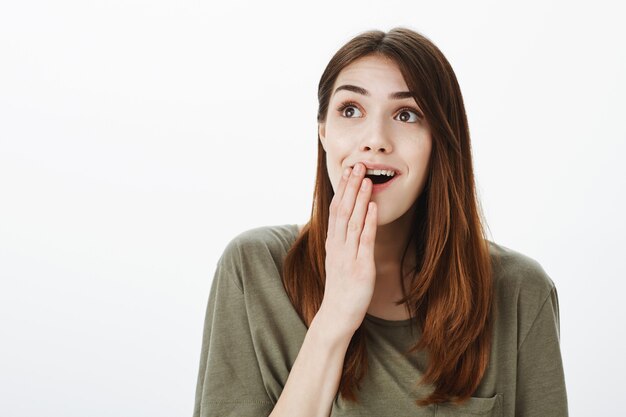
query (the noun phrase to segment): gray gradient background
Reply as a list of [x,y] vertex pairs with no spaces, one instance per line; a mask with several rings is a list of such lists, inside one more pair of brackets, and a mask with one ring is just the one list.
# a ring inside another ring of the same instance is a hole
[[469,119],[477,183],[493,240],[537,259],[557,285],[560,297],[562,345],[571,416],[616,415],[623,389],[625,241],[626,137],[625,117],[626,32],[618,2],[543,1],[523,2],[319,2],[296,7],[293,2],[123,1],[3,1],[0,8],[0,408],[3,416],[191,416],[206,303],[216,262],[228,241],[242,231],[258,226],[305,222],[310,212],[317,147],[317,83],[330,57],[343,43],[361,31],[406,26],[424,34],[436,43],[450,61],[459,79]]

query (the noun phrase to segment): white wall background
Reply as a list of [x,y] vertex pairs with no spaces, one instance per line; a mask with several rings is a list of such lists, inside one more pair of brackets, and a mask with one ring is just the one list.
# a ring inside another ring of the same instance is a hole
[[618,2],[537,1],[345,2],[234,2],[218,4],[207,1],[2,1],[0,17],[0,409],[3,416],[190,416],[192,412],[205,308],[216,261],[231,237],[256,226],[306,222],[310,213],[316,155],[317,83],[329,59],[342,44],[361,31],[406,26],[423,33],[437,44],[452,64],[461,85],[469,118],[478,186],[493,239],[538,260],[557,285],[561,304],[562,347],[571,416],[616,415],[623,388],[624,362],[625,214],[626,96],[626,31]]

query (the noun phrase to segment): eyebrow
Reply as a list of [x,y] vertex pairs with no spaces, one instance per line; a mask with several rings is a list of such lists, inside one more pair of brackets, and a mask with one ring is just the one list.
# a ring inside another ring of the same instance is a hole
[[[335,94],[339,91],[344,90],[351,91],[366,96],[370,96],[369,91],[361,87],[356,86],[352,85],[341,85],[335,89],[334,94]],[[389,94],[389,99],[398,99],[413,98],[413,93],[407,91],[402,92],[396,92]]]

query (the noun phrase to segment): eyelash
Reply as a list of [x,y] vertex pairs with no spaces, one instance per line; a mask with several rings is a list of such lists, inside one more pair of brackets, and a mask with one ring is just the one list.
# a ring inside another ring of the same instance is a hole
[[[344,101],[346,102],[342,102],[340,106],[337,110],[341,115],[345,109],[349,107],[354,107],[358,108],[358,106],[355,102],[351,101]],[[400,109],[399,108],[398,112],[402,112],[407,110],[410,111],[414,112],[417,116],[419,120],[423,120],[423,115],[416,109],[412,107],[404,107]],[[407,123],[411,123],[409,122],[404,122]]]

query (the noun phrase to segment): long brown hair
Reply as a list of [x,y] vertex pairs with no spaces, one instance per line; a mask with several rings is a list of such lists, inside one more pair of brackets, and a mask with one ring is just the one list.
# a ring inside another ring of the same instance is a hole
[[[476,195],[467,118],[459,85],[450,64],[439,49],[426,37],[407,28],[397,27],[387,33],[377,30],[363,32],[349,41],[335,53],[321,76],[318,91],[319,105],[317,119],[319,123],[325,122],[333,86],[341,70],[355,60],[370,54],[391,58],[399,67],[408,87],[431,128],[432,144],[427,184],[415,203],[411,241],[416,242],[418,265],[413,271],[408,291],[402,285],[404,297],[396,303],[405,305],[422,333],[419,342],[405,353],[426,349],[430,361],[419,383],[432,384],[433,390],[427,398],[416,400],[418,406],[449,401],[461,402],[470,397],[480,383],[489,361],[491,342],[493,290],[488,242],[484,234],[482,209]],[[326,156],[318,135],[317,175],[314,192],[311,217],[286,256],[283,269],[283,285],[294,307],[308,328],[320,307],[323,298],[325,281],[325,246],[330,204],[334,193],[327,170]],[[363,323],[354,334],[347,349],[338,391],[345,400],[357,402],[355,391],[368,370],[365,331]],[[402,266],[409,246],[407,244],[401,262]]]

